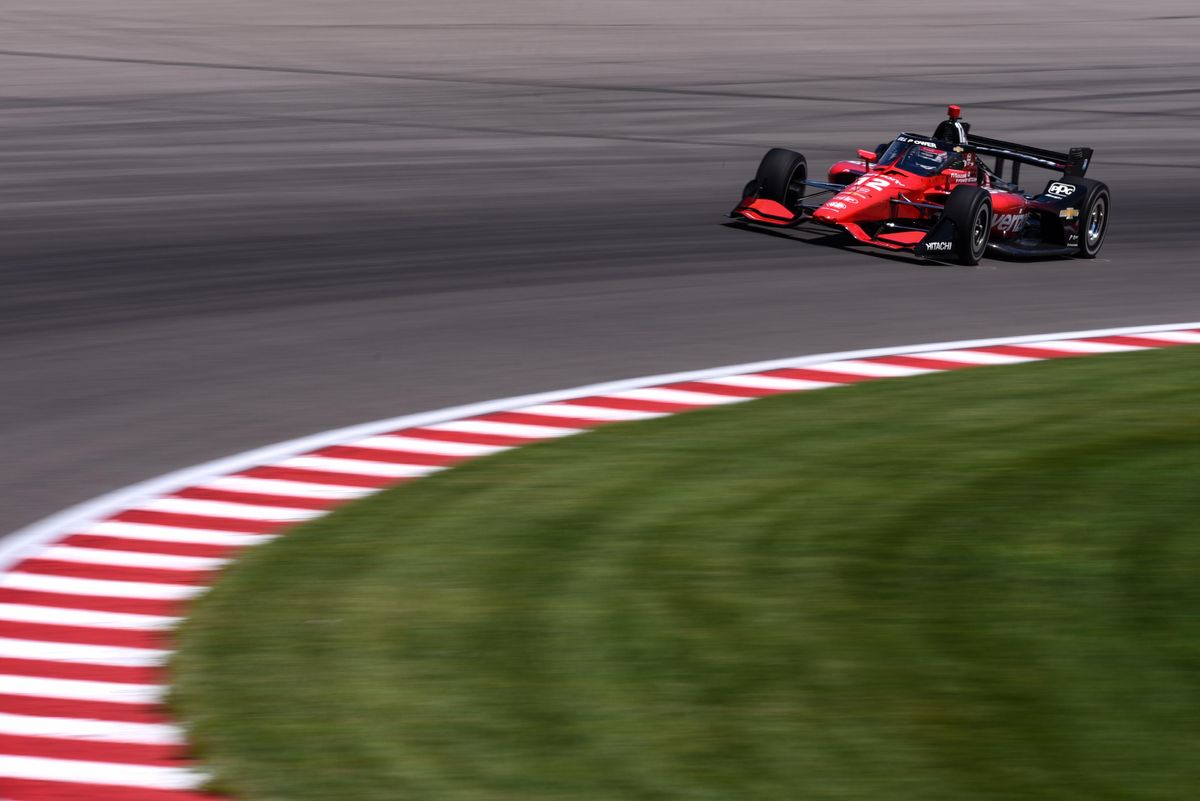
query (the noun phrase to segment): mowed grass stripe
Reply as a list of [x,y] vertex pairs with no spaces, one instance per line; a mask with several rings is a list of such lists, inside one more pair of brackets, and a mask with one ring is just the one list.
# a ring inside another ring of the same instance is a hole
[[1181,348],[940,374],[785,396],[620,426],[492,456],[349,505],[245,556],[197,606],[182,632],[174,699],[220,788],[246,799],[441,800],[815,799],[889,801],[1180,799],[1200,785],[1200,349]]

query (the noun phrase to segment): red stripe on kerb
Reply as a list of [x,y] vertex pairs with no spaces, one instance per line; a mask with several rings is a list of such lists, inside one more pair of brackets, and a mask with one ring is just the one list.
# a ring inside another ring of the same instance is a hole
[[972,350],[984,352],[1038,359],[1047,359],[1066,358],[1089,355],[1093,354],[1037,348],[1024,347],[1019,345],[999,345],[974,348]]
[[0,637],[51,642],[114,646],[136,648],[163,648],[165,639],[163,633],[155,630],[115,629],[98,627],[0,621]]
[[894,356],[876,357],[864,360],[869,362],[908,367],[945,371],[981,366],[980,364],[937,359],[926,358],[919,355],[909,356]]
[[14,714],[48,717],[75,718],[137,723],[169,723],[166,708],[159,704],[129,704],[101,701],[84,701],[35,696],[7,695],[0,693],[0,712]]
[[121,598],[103,596],[83,595],[3,588],[0,592],[0,603],[27,604],[98,611],[153,615],[176,616],[182,614],[183,604],[180,600]]
[[276,532],[291,524],[287,522],[250,520],[238,518],[226,518],[136,509],[122,511],[110,519],[119,522],[131,522],[182,528],[208,529],[242,533],[268,534]]
[[[0,674],[47,678],[94,681],[135,684],[158,684],[162,678],[162,672],[160,668],[100,665],[28,659],[0,658]],[[0,691],[4,687],[0,678]]]
[[179,556],[188,556],[210,558],[228,558],[244,549],[243,547],[207,544],[134,539],[88,534],[73,534],[60,541],[63,545],[96,549]]
[[350,446],[331,446],[314,452],[308,455],[314,456],[369,461],[386,463],[428,466],[446,466],[462,461],[463,457],[459,456],[423,453],[400,451],[378,448],[369,448]]
[[166,569],[116,566],[33,558],[21,562],[15,569],[28,573],[110,581],[138,582],[192,586],[200,586],[210,584],[215,571],[168,570]]
[[1156,339],[1152,333],[1143,335],[1118,335],[1085,339],[1079,341],[1120,345],[1124,345],[1147,348],[1159,348],[1190,344],[1166,340]]
[[253,478],[296,481],[301,482],[374,489],[381,489],[403,482],[408,479],[401,478],[379,477],[356,474],[340,473],[308,469],[270,466],[264,466],[250,469],[233,475]]
[[539,438],[454,431],[444,431],[418,427],[393,431],[387,433],[397,436],[414,437],[438,441],[506,447],[514,447],[539,441]]
[[766,376],[833,383],[843,383],[847,384],[873,380],[878,380],[876,377],[841,373],[816,369],[800,368],[782,368],[761,373]]
[[578,418],[574,417],[568,418],[535,414],[512,412],[500,412],[467,419],[477,421],[529,425],[552,428],[575,429],[589,428],[606,424],[613,421],[598,419]]
[[664,385],[662,389],[679,390],[725,396],[749,398],[761,397],[789,392],[789,390],[740,386],[692,381]]
[[206,500],[285,508],[296,508],[323,511],[329,510],[345,502],[341,500],[264,494],[199,487],[190,487],[174,493],[172,497],[200,500]]
[[703,406],[699,404],[689,404],[628,398],[622,398],[607,396],[593,396],[572,400],[575,404],[620,410],[667,414],[687,412]]
[[188,755],[186,749],[177,745],[111,742],[50,737],[0,734],[0,753],[12,756],[28,756],[61,759],[172,767],[180,767],[180,761]]
[[223,801],[221,797],[191,792],[91,784],[87,783],[39,781],[20,779],[4,779],[2,784],[4,801]]

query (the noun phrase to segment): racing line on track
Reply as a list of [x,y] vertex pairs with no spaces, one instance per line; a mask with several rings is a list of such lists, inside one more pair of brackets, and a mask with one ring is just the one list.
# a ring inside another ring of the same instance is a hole
[[653,418],[775,394],[835,387],[865,381],[969,368],[1200,343],[1200,322],[825,354],[626,381],[486,403],[355,426],[265,448],[145,482],[56,515],[4,541],[0,553],[0,800],[11,801],[190,801],[213,798],[199,791],[205,779],[189,758],[184,729],[169,719],[162,703],[167,690],[164,665],[172,650],[171,631],[185,613],[187,601],[204,591],[238,552],[284,533],[289,526],[322,515],[349,501],[481,456],[539,441],[577,434],[608,423]]

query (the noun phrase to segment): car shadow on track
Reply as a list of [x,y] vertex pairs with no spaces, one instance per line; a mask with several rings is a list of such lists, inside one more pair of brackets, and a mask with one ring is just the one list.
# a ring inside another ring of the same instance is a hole
[[[918,258],[900,253],[882,250],[860,243],[846,232],[819,232],[800,229],[779,230],[759,227],[739,221],[722,222],[722,227],[778,238],[786,239],[803,244],[852,252],[873,258],[886,260],[917,268],[939,268],[962,269],[963,265],[949,262]],[[1060,256],[1033,258],[1024,258],[990,250],[985,256],[985,262],[977,267],[987,268],[987,261],[1012,264],[1028,264],[1032,262],[1051,264],[1061,264],[1076,261],[1074,257]]]

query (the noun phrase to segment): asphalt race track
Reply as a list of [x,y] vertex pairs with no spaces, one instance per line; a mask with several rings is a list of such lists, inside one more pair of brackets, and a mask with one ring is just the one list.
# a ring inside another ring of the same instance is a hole
[[[989,11],[953,2],[805,4],[780,0],[667,2],[385,2],[381,0],[181,0],[167,4],[119,0],[7,0],[0,8],[3,122],[0,275],[0,532],[92,496],[179,467],[313,431],[424,409],[611,379],[828,350],[1197,319],[1200,301],[1195,249],[1200,103],[1200,17],[1193,1],[1013,3]],[[767,146],[788,145],[805,152],[815,169],[905,129],[932,131],[948,102],[960,103],[977,132],[1047,147],[1094,146],[1093,176],[1111,184],[1116,208],[1101,260],[1028,263],[988,260],[978,268],[942,266],[725,228],[721,220]]]

